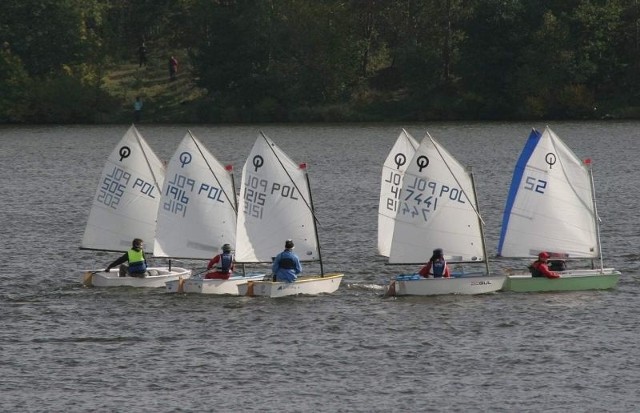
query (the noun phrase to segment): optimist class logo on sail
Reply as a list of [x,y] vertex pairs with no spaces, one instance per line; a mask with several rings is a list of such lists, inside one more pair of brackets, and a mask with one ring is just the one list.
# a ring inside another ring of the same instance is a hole
[[[116,210],[121,200],[125,195],[128,188],[133,191],[137,191],[150,198],[155,199],[155,185],[140,177],[134,177],[128,172],[118,166],[114,166],[112,170],[103,175],[102,182],[97,193],[96,201]],[[130,152],[122,150],[128,147],[123,147],[120,152],[121,160],[129,156]]]
[[[226,202],[223,190],[217,185],[209,183],[192,178],[186,174],[176,173],[167,181],[164,200],[161,207],[165,210],[185,218],[190,200],[192,197],[202,197],[205,202],[209,201],[222,203]],[[180,158],[181,170],[189,165],[193,158],[191,154],[185,151],[180,154]]]
[[[298,201],[300,197],[299,193],[295,186],[289,183],[283,183],[270,180],[253,173],[247,173],[244,183],[244,191],[243,195],[244,205],[243,212],[247,215],[255,218],[262,219],[264,209],[267,205],[267,202],[271,199],[273,200],[272,204],[274,205],[278,202],[276,198],[294,201]],[[261,155],[256,155],[253,159],[254,172],[258,172],[260,168],[264,165],[264,160]]]

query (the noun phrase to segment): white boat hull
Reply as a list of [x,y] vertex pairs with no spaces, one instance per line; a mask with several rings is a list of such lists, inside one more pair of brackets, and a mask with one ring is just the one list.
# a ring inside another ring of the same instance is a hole
[[147,270],[152,274],[156,273],[159,275],[149,275],[145,277],[119,277],[119,268],[111,269],[108,273],[103,271],[95,272],[88,272],[82,275],[81,281],[85,286],[104,287],[133,287],[156,288],[164,287],[167,282],[181,278],[186,279],[190,277],[191,271],[184,268],[174,267],[169,271],[168,267],[152,267]]
[[249,273],[244,276],[240,275],[233,276],[226,280],[216,279],[191,278],[174,280],[170,281],[165,284],[167,292],[172,293],[207,294],[218,295],[239,295],[238,286],[245,284],[249,281],[261,281],[265,278],[265,273]]
[[290,283],[284,282],[262,281],[251,281],[238,287],[240,295],[255,296],[264,296],[274,298],[298,295],[307,295],[330,294],[334,292],[338,289],[344,275],[340,273],[333,273],[322,276],[314,276],[300,277],[297,281]]
[[527,292],[577,291],[590,290],[608,289],[616,287],[621,272],[611,268],[604,269],[594,269],[572,270],[559,272],[560,278],[549,279],[545,277],[532,277],[531,274],[514,274],[508,276],[503,288],[504,291]]
[[467,276],[463,277],[441,278],[425,278],[401,280],[393,280],[387,288],[385,295],[392,296],[403,296],[410,295],[425,296],[454,294],[471,295],[490,293],[498,291],[502,289],[506,279],[506,276]]

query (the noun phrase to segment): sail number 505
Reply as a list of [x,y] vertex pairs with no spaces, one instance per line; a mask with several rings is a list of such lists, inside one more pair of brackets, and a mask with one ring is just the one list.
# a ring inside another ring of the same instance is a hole
[[524,189],[534,191],[543,194],[545,189],[547,185],[547,181],[539,179],[530,176],[525,179]]

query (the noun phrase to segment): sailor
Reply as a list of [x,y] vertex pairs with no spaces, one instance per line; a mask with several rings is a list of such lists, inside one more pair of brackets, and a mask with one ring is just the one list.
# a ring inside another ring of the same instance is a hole
[[298,275],[303,271],[298,256],[293,251],[294,245],[293,241],[289,239],[285,243],[285,249],[274,258],[272,266],[272,271],[274,275],[275,281],[286,282],[295,282]]
[[431,278],[429,277],[440,278],[444,277],[449,278],[450,276],[450,271],[446,261],[444,258],[443,250],[440,248],[433,250],[433,254],[427,263],[423,266],[419,272],[419,275],[425,278]]
[[553,279],[554,278],[559,278],[560,276],[557,272],[551,271],[548,266],[548,259],[550,258],[550,254],[546,252],[539,252],[538,259],[529,266],[529,269],[533,277],[544,277]]
[[128,275],[132,277],[145,277],[147,274],[147,266],[143,248],[143,239],[135,238],[132,242],[132,248],[119,258],[114,261],[105,268],[105,272],[109,272],[111,268],[120,265],[119,272],[119,277],[124,277]]
[[224,244],[222,247],[222,253],[215,256],[210,260],[207,267],[208,271],[204,278],[207,279],[229,279],[232,274],[234,267],[234,258],[230,244]]

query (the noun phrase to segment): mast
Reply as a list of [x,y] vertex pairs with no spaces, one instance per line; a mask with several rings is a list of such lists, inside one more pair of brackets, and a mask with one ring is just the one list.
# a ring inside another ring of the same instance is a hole
[[479,225],[482,243],[483,255],[483,260],[485,264],[486,270],[486,274],[490,276],[490,270],[488,262],[488,258],[485,239],[483,222],[480,216],[479,211],[478,199],[476,190],[474,177],[471,166],[467,166],[471,182],[473,194],[476,202],[476,215],[478,218]]
[[594,219],[596,230],[596,236],[600,266],[601,272],[603,272],[604,266],[602,254],[602,250],[599,224],[600,220],[598,215],[596,202],[595,191],[595,187],[594,183],[592,170],[591,159],[587,159],[583,162],[587,167],[590,180],[592,201],[594,212]]
[[308,176],[306,163],[300,164],[300,168],[304,170],[304,174],[309,194],[309,206],[314,219],[312,219],[313,223],[315,236],[318,249],[318,257],[320,265],[320,272],[321,277],[324,277],[324,273],[322,259],[320,243],[318,233],[317,224],[317,220],[315,214],[313,203],[312,194],[310,185],[310,181]]

